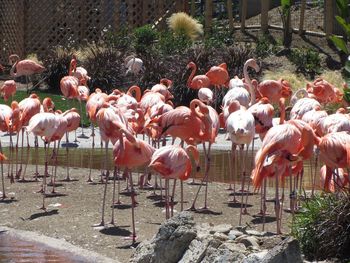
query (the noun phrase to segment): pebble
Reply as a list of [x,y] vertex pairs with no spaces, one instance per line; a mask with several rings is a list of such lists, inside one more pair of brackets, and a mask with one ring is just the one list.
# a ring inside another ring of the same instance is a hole
[[220,233],[224,233],[225,234],[229,233],[232,228],[233,228],[232,225],[228,224],[219,224],[221,225],[214,226],[210,232],[212,234],[216,233],[216,232]]

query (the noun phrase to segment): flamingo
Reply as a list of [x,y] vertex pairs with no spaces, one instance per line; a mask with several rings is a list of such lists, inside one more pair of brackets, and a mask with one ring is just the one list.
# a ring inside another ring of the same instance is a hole
[[163,95],[166,102],[167,101],[173,99],[173,95],[170,93],[169,88],[170,90],[173,84],[173,82],[170,80],[166,78],[162,78],[160,81],[160,83],[155,85],[151,88],[151,92],[157,92]]
[[349,185],[349,177],[348,173],[346,173],[344,169],[340,168],[337,169],[337,172],[332,171],[332,169],[325,165],[323,165],[320,170],[320,184],[321,188],[325,190],[333,193],[340,189],[341,189]]
[[198,97],[200,100],[208,105],[210,105],[213,101],[213,92],[208,88],[200,88],[198,92]]
[[321,78],[318,78],[311,83],[307,83],[307,85],[306,89],[310,96],[311,96],[321,103],[326,103],[331,102],[329,103],[337,102],[341,102],[342,100],[343,95],[338,88],[335,87],[331,84],[325,80]]
[[73,76],[73,73],[76,67],[76,62],[77,64],[75,57],[73,56],[72,60],[71,58],[69,69],[68,76],[63,77],[60,81],[60,87],[61,91],[65,98],[70,99],[71,99],[79,97],[79,93],[78,88],[79,84],[79,80],[77,77]]
[[270,100],[271,103],[278,103],[281,98],[285,98],[286,99],[290,98],[292,94],[292,90],[290,85],[288,81],[283,79],[278,79],[280,80],[265,80],[259,83],[257,89],[257,93],[259,96],[266,97]]
[[16,92],[17,86],[16,87],[16,82],[13,80],[6,80],[3,85],[0,89],[1,96],[3,96],[5,102],[11,97],[13,101],[13,97]]
[[45,204],[46,188],[46,178],[48,174],[48,152],[50,145],[50,143],[61,139],[64,134],[66,130],[67,125],[67,121],[59,115],[54,114],[52,113],[44,112],[42,113],[38,113],[31,118],[27,127],[26,128],[27,132],[32,132],[34,135],[39,136],[43,139],[44,143],[45,153],[45,170],[42,188],[43,198],[43,204],[41,209],[46,210]]
[[139,75],[139,73],[143,71],[143,62],[141,59],[131,55],[131,56],[126,57],[124,61],[125,67],[127,70],[125,74],[126,75],[128,75],[130,73],[134,74],[135,75]]
[[145,142],[134,137],[130,132],[130,131],[124,128],[119,128],[119,140],[115,144],[113,148],[114,163],[118,166],[126,166],[126,173],[129,173],[129,177],[131,188],[132,215],[132,228],[133,230],[131,238],[132,238],[132,243],[134,244],[136,240],[135,219],[134,210],[136,204],[135,197],[135,192],[133,186],[132,174],[128,171],[133,168],[144,165],[148,165],[155,150],[154,148]]
[[[178,178],[183,181],[188,179],[190,175],[192,170],[192,166],[191,161],[189,155],[191,153],[195,161],[197,168],[196,170],[199,171],[199,153],[196,147],[192,145],[188,145],[185,150],[181,146],[169,145],[158,149],[153,153],[151,161],[149,167],[156,171],[158,173],[164,178],[166,179],[166,219],[170,218],[169,217],[169,203],[168,199],[169,187],[169,179],[175,179],[174,186]],[[181,208],[183,204],[183,189],[181,186]],[[171,200],[174,199],[172,195]]]
[[195,76],[197,69],[197,67],[195,63],[193,62],[189,62],[191,63],[188,63],[186,68],[192,70],[190,75],[187,81],[187,87],[192,89],[196,89],[207,88],[209,87],[211,83],[209,77],[206,75],[199,75]]
[[46,68],[32,60],[27,59],[23,60],[20,60],[19,56],[17,54],[13,54],[9,56],[9,60],[13,63],[12,67],[10,71],[10,75],[13,77],[17,77],[24,76],[26,77],[26,82],[27,86],[26,88],[28,94],[28,79],[31,75],[40,73],[44,72]]
[[[218,66],[212,66],[209,71],[205,74],[209,79],[210,80],[210,84],[213,85],[216,89],[215,88],[214,90],[214,94],[215,94],[218,87],[219,88],[222,86],[228,87],[229,81],[229,75],[227,69],[227,64],[225,63],[223,63]],[[218,98],[217,100],[218,95],[215,95],[214,95],[215,98],[215,107],[216,109],[217,102]]]

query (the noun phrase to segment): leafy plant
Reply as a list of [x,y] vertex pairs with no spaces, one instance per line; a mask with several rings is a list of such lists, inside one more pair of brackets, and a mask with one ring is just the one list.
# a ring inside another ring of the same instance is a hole
[[117,49],[122,50],[126,50],[130,49],[130,44],[132,41],[132,36],[130,33],[129,29],[126,27],[121,27],[117,32],[113,32],[109,30],[106,31],[105,38],[106,44],[111,46]]
[[300,213],[296,214],[292,227],[292,233],[300,242],[303,252],[308,259],[313,260],[323,260],[329,258],[337,258],[345,262],[350,259],[350,253],[349,249],[350,245],[350,195],[345,192],[338,194],[328,194],[322,196],[318,195],[304,202]]
[[321,70],[321,60],[318,52],[310,48],[294,48],[296,49],[292,49],[288,57],[291,62],[296,65],[297,72],[310,76],[313,79],[316,74],[320,74]]
[[157,46],[160,52],[166,55],[168,54],[172,54],[178,52],[182,52],[188,48],[192,45],[192,42],[190,38],[189,38],[184,34],[173,34],[172,32],[166,31],[167,32],[162,32],[159,36],[159,41]]
[[64,76],[68,75],[69,66],[73,53],[73,52],[62,47],[58,47],[46,57],[44,58],[43,63],[46,69],[43,74],[43,78],[44,78],[49,90],[56,93],[60,93],[60,81]]
[[204,40],[204,44],[206,48],[220,48],[233,45],[234,41],[233,33],[232,32],[227,26],[218,24],[218,23],[214,21],[212,25],[212,27],[209,33],[205,38]]
[[274,48],[273,44],[274,44],[270,38],[269,35],[264,34],[258,38],[255,49],[255,53],[259,58],[263,58],[267,57],[271,54],[274,53]]
[[291,43],[292,39],[292,33],[290,29],[290,25],[291,7],[291,0],[281,0],[281,6],[282,10],[280,10],[280,13],[283,25],[283,45],[287,47],[289,47]]
[[139,27],[134,30],[135,44],[135,48],[136,52],[141,53],[146,52],[152,48],[152,46],[157,39],[158,35],[157,30],[153,29],[151,25],[145,25],[140,27]]

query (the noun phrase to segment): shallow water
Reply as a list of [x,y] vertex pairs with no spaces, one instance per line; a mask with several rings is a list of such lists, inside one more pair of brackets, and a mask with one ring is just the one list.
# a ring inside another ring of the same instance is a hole
[[26,241],[17,238],[9,235],[4,232],[0,233],[0,263],[47,263],[51,262],[60,263],[81,263],[86,262],[86,260],[80,259],[76,256],[70,253],[61,251],[56,251],[50,248],[38,243]]
[[[235,165],[231,160],[232,156],[230,151],[212,151],[210,159],[211,161],[209,181],[225,183],[240,182],[242,172],[240,172],[243,168],[244,164],[243,159],[246,158],[245,164],[246,170],[246,174],[249,175],[254,165],[254,158],[256,151],[249,149],[248,153],[239,150],[236,152]],[[69,161],[69,166],[71,167],[101,169],[105,161],[105,149],[100,148],[96,148],[91,156],[91,149],[72,147],[60,147],[58,151],[58,157],[57,161],[59,166],[66,166],[67,160]],[[43,148],[36,149],[31,147],[28,151],[26,147],[22,153],[19,148],[17,162],[27,163],[33,165],[38,163],[40,170],[45,163],[45,152]],[[307,189],[311,188],[312,184],[311,172],[314,173],[314,166],[315,160],[313,160],[304,162],[303,187]],[[205,160],[204,153],[200,152],[200,161],[201,171],[198,173],[193,172],[195,178],[199,178],[203,177],[205,168]],[[108,151],[108,162],[107,160],[108,169],[112,170],[113,168],[112,150],[110,148]],[[12,158],[9,152],[9,148],[5,148],[4,152],[9,158],[15,160],[17,155],[13,151]],[[49,165],[53,165],[52,152],[52,146],[49,151]],[[267,187],[272,187],[276,184],[272,178],[267,181]],[[136,172],[143,172],[145,168],[139,168]],[[286,184],[289,188],[289,181],[287,177]],[[317,175],[316,184],[319,182]],[[234,170],[237,165],[237,171]]]

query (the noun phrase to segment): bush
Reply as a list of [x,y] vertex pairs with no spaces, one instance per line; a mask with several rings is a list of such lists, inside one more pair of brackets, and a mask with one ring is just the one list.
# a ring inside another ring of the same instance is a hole
[[160,50],[158,51],[164,54],[164,55],[168,55],[176,53],[182,52],[187,49],[192,45],[192,40],[184,34],[174,34],[168,31],[160,33],[159,37],[159,41],[157,47]]
[[290,54],[288,58],[292,63],[296,65],[297,72],[299,72],[312,78],[314,78],[316,74],[320,74],[321,72],[321,60],[318,52],[313,49],[309,48],[300,48],[302,49],[295,48],[297,49],[292,49]]
[[129,32],[129,30],[127,27],[123,27],[118,30],[118,31],[114,33],[110,31],[107,31],[105,38],[105,41],[107,45],[117,49],[120,50],[129,50],[130,48],[130,44],[132,41],[132,36]]
[[61,47],[57,47],[54,51],[44,58],[43,63],[46,69],[43,74],[49,90],[56,93],[60,93],[60,81],[63,77],[68,75],[69,67],[71,59],[72,59],[73,51],[68,50]]
[[136,28],[134,31],[135,43],[135,48],[136,52],[141,53],[146,52],[152,48],[152,46],[157,39],[158,32],[157,34],[157,32],[154,28],[153,30],[151,25],[144,25],[144,26]]
[[343,192],[338,198],[337,194],[329,194],[321,196],[316,196],[311,199],[304,202],[301,213],[295,215],[295,219],[292,226],[292,233],[300,242],[303,252],[308,259],[313,260],[321,260],[333,258],[337,258],[343,261],[350,260],[350,194]]

